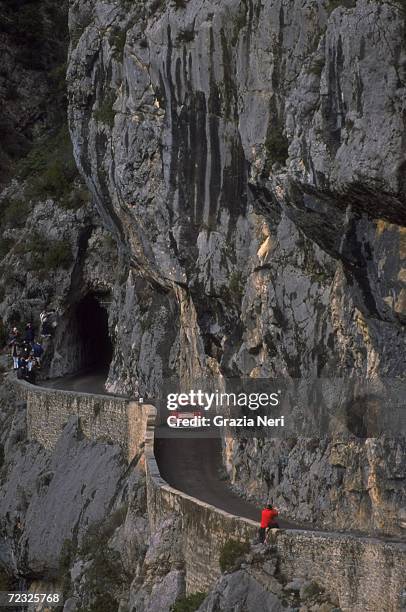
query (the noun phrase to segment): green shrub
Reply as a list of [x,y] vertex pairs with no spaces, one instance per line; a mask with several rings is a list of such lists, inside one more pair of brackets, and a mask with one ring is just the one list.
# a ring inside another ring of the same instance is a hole
[[17,254],[27,255],[31,255],[31,263],[28,267],[34,271],[45,271],[54,270],[59,268],[68,269],[74,260],[70,243],[66,240],[51,240],[35,231],[29,239],[16,245],[15,249]]
[[286,136],[284,135],[282,127],[280,124],[275,124],[268,129],[265,145],[266,150],[268,166],[271,166],[275,163],[285,164],[288,157],[288,141]]
[[241,542],[236,540],[230,539],[223,546],[220,555],[219,562],[221,571],[223,572],[234,569],[235,566],[239,558],[243,557],[248,552],[250,548],[250,544],[247,542]]
[[319,58],[315,59],[311,62],[309,69],[309,73],[317,76],[320,77],[322,73],[325,64],[325,60],[323,56]]
[[72,187],[72,182],[77,175],[77,170],[73,158],[67,159],[63,157],[57,156],[54,160],[50,161],[42,173],[33,178],[27,191],[29,196],[35,199],[45,199],[50,198],[63,201],[67,198]]
[[268,174],[272,166],[275,163],[285,164],[288,157],[288,140],[283,131],[284,124],[277,107],[277,103],[274,96],[270,100],[269,121],[265,143],[266,161],[264,171]]
[[26,194],[30,199],[45,199],[49,197],[57,200],[63,205],[69,207],[72,196],[72,184],[79,176],[73,155],[72,146],[67,126],[65,124],[59,131],[52,136],[38,141],[27,156],[19,163],[18,176],[23,180],[27,180]]
[[66,53],[68,28],[67,19],[67,3],[53,2],[38,0],[8,0],[1,5],[0,32],[7,32],[12,39],[16,54],[16,61],[31,71],[35,69],[46,70],[50,68],[50,62],[58,62]]
[[62,584],[62,590],[65,597],[67,597],[70,591],[71,582],[70,577],[70,569],[76,552],[76,548],[73,542],[68,539],[64,539],[62,546],[59,561],[59,574]]
[[88,607],[81,608],[82,612],[112,612],[118,610],[119,602],[108,592],[103,592],[96,595],[92,603]]
[[321,592],[321,588],[320,587],[316,582],[312,581],[303,586],[303,588],[301,591],[301,598],[305,600],[313,598]]
[[29,40],[31,45],[36,45],[40,46],[44,36],[44,25],[43,16],[38,6],[33,3],[24,5],[20,7],[16,14],[16,27],[18,34],[22,35]]
[[54,270],[59,268],[68,269],[73,261],[73,256],[70,244],[68,241],[62,240],[64,241],[56,241],[50,244],[49,248],[44,257],[44,268]]
[[327,11],[329,15],[337,8],[339,7],[348,8],[354,8],[356,5],[356,0],[328,0],[327,7]]
[[114,124],[114,120],[116,112],[113,107],[115,100],[115,95],[113,92],[109,92],[104,98],[101,104],[98,109],[94,113],[94,118],[98,121],[107,125],[112,128]]
[[187,2],[187,0],[174,0],[175,5],[176,9],[181,9],[186,8]]
[[197,592],[195,593],[178,599],[170,608],[170,612],[195,612],[200,606],[203,602],[206,597],[207,597],[207,593],[201,592]]
[[232,46],[236,46],[241,31],[247,24],[247,15],[246,10],[244,6],[242,6],[239,12],[234,16],[233,21],[233,32],[231,38],[231,42]]
[[6,226],[12,227],[12,228],[24,226],[28,215],[30,210],[30,206],[27,201],[11,199],[7,199],[3,201],[3,208],[1,220],[1,225]]
[[114,251],[115,254],[117,251],[117,243],[112,233],[107,233],[103,236],[102,240],[103,242],[103,246],[108,249]]
[[80,551],[81,556],[91,555],[98,547],[102,542],[106,543],[114,533],[117,528],[124,522],[128,507],[127,505],[123,505],[112,513],[105,521],[95,523],[89,527],[85,537],[84,537]]
[[48,73],[48,77],[50,84],[52,90],[55,95],[66,95],[66,74],[67,66],[66,62],[64,62],[54,68]]
[[123,566],[119,552],[108,547],[108,541],[115,531],[124,521],[127,511],[127,506],[123,506],[114,512],[106,521],[93,524],[88,531],[83,541],[80,551],[81,556],[90,558],[92,562],[86,572],[87,595],[91,601],[90,605],[83,608],[83,612],[110,612],[117,609],[119,603],[115,596],[123,587],[128,588],[131,579]]
[[229,283],[229,289],[231,296],[239,300],[242,298],[244,290],[243,280],[241,272],[232,272],[230,276]]
[[126,32],[118,29],[114,29],[110,38],[110,43],[113,48],[113,57],[118,60],[122,59],[126,42]]

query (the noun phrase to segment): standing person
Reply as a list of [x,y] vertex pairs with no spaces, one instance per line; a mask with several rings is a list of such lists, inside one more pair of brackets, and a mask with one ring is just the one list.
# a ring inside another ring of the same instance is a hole
[[51,310],[47,312],[46,309],[45,310],[41,312],[40,316],[41,328],[41,336],[42,338],[46,338],[51,337],[52,332],[52,328],[50,320],[52,316],[55,312],[55,310]]
[[21,345],[21,356],[26,360],[28,360],[28,358],[31,352],[31,344],[25,340],[24,340]]
[[35,384],[35,370],[36,364],[35,359],[33,355],[30,355],[26,363],[27,371],[27,380],[33,384]]
[[21,380],[22,379],[26,379],[27,377],[28,372],[27,367],[27,360],[21,355],[19,355],[18,359],[18,363],[17,378]]
[[278,515],[278,509],[274,508],[272,504],[268,504],[262,511],[261,516],[261,520],[259,534],[259,540],[261,544],[265,542],[266,533],[267,529],[273,528],[277,528],[279,523],[275,520]]
[[18,369],[18,358],[19,354],[20,336],[19,332],[17,327],[14,327],[11,332],[9,337],[8,344],[11,350],[11,356],[13,360],[13,369],[16,370]]
[[32,353],[35,359],[37,366],[40,367],[41,365],[41,358],[44,351],[44,350],[41,343],[35,340],[34,341],[32,347]]
[[25,328],[24,341],[31,344],[34,342],[35,335],[32,323],[28,323]]
[[13,361],[13,369],[16,370],[18,369],[19,359],[19,346],[17,342],[16,341],[12,343],[11,353]]

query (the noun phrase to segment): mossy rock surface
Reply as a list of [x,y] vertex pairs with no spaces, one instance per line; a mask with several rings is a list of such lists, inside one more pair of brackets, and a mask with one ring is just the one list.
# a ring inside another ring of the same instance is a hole
[[200,606],[203,602],[207,595],[206,593],[202,592],[197,592],[192,594],[178,599],[172,607],[171,605],[171,612],[195,612]]
[[231,539],[230,538],[223,546],[221,551],[219,560],[220,568],[222,572],[228,571],[236,569],[243,557],[249,552],[250,546],[249,542],[243,542]]

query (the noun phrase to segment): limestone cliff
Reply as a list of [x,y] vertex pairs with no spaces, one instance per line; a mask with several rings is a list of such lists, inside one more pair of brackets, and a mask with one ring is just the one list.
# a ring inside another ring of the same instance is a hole
[[[141,390],[157,397],[162,379],[177,375],[184,384],[203,376],[297,377],[403,377],[405,372],[405,214],[404,163],[405,24],[402,4],[382,2],[277,2],[193,0],[178,2],[72,2],[69,15],[71,38],[68,68],[69,121],[75,156],[105,224],[113,231],[131,269],[116,318],[114,355],[108,381],[115,390]],[[354,440],[337,454],[334,443],[242,444],[237,440],[226,449],[231,478],[242,489],[264,499],[271,493],[283,509],[328,524],[397,529],[404,488],[404,444],[395,441],[365,442]]]
[[[397,6],[360,2],[354,7],[293,3],[285,7],[276,2],[235,2],[73,3],[70,13],[71,45],[68,72],[70,126],[77,160],[102,214],[127,251],[133,267],[167,298],[160,326],[178,321],[178,337],[165,343],[171,345],[173,368],[181,373],[186,366],[195,375],[217,361],[223,371],[262,377],[277,373],[295,376],[353,370],[363,374],[404,374],[404,239],[403,132],[404,58],[402,13]],[[127,344],[119,335],[115,359]],[[182,363],[188,345],[193,355],[189,364]],[[143,367],[143,350],[132,358]],[[162,367],[169,361],[163,352]],[[152,316],[150,335],[155,333]]]

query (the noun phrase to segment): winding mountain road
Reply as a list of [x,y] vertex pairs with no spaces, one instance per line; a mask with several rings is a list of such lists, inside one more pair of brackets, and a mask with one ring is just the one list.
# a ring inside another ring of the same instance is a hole
[[[185,493],[230,513],[246,518],[258,521],[260,514],[259,508],[243,499],[233,492],[222,477],[221,444],[219,439],[211,438],[196,438],[193,431],[182,430],[181,438],[175,435],[162,437],[158,437],[155,442],[155,454],[161,475],[171,486]],[[66,376],[39,383],[49,388],[81,392],[108,395],[104,387],[106,375],[102,373]],[[282,521],[286,527],[288,524]]]
[[[161,475],[169,485],[195,498],[212,505],[231,514],[259,522],[260,516],[260,508],[254,504],[244,499],[235,493],[226,481],[222,459],[220,438],[206,437],[198,437],[193,430],[182,430],[181,435],[178,431],[170,430],[161,426],[156,429],[155,444],[155,455]],[[81,393],[109,395],[104,388],[106,374],[102,372],[68,376],[40,382],[42,386],[55,389],[75,391]],[[303,530],[322,531],[312,525],[290,521],[280,517],[278,521],[281,528]],[[337,533],[347,533],[367,537],[373,537],[390,542],[405,542],[403,537],[386,536],[378,533],[369,534],[353,531],[338,530]]]
[[[221,440],[214,438],[198,438],[193,431],[182,430],[180,438],[176,431],[169,435],[167,428],[163,437],[157,436],[155,442],[155,454],[161,475],[171,486],[183,492],[232,514],[253,520],[259,521],[260,509],[255,505],[238,496],[227,484],[225,480],[221,454]],[[102,372],[68,376],[45,381],[40,384],[50,388],[80,392],[108,395],[104,387],[106,375]],[[283,527],[298,527],[294,524],[281,519],[280,524]]]
[[[161,475],[171,486],[189,495],[214,506],[229,513],[256,521],[260,519],[260,508],[237,495],[230,487],[224,477],[224,469],[222,463],[220,440],[215,438],[196,438],[194,433],[191,431],[186,434],[182,431],[182,437],[157,437],[155,441],[155,454]],[[280,526],[286,528],[296,526],[283,519],[279,521]]]

